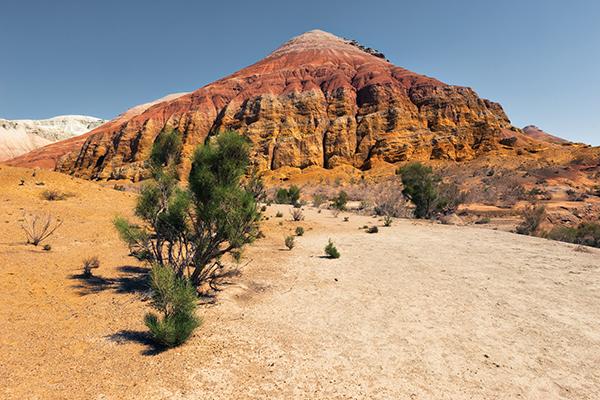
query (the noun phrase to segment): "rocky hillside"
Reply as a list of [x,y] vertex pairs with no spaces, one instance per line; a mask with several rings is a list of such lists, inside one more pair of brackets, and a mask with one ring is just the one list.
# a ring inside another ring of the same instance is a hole
[[570,142],[565,139],[555,136],[546,132],[534,125],[528,125],[522,129],[524,134],[531,138],[541,141],[557,144],[566,144]]
[[49,144],[83,134],[101,125],[106,121],[94,117],[73,115],[67,115],[41,120],[12,120],[0,119],[0,161],[7,160],[13,158]]
[[390,162],[437,159],[468,160],[488,151],[501,148],[500,140],[523,134],[513,127],[499,104],[481,98],[470,88],[449,85],[391,64],[379,52],[316,29],[294,38],[257,63],[193,92],[159,102],[138,112],[125,114],[88,134],[83,143],[72,143],[65,147],[52,145],[25,157],[12,161],[12,165],[31,166],[46,160],[48,155],[59,156],[57,170],[89,178],[138,177],[143,163],[157,135],[165,128],[177,129],[182,135],[187,155],[210,136],[227,129],[234,129],[246,135],[253,142],[254,160],[264,169],[277,169],[284,166],[303,168],[311,166],[330,168],[345,164],[364,169],[379,160]]

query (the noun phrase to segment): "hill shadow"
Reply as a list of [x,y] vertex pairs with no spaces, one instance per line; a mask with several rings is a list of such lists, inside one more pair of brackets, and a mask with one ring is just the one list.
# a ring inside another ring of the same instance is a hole
[[114,278],[104,277],[100,275],[87,276],[83,274],[73,274],[69,276],[69,279],[75,280],[77,283],[71,286],[82,296],[98,293],[107,290],[111,290],[117,293],[127,294],[128,293],[143,293],[147,291],[149,287],[149,279],[148,275],[149,269],[143,267],[126,265],[116,268],[122,275]]

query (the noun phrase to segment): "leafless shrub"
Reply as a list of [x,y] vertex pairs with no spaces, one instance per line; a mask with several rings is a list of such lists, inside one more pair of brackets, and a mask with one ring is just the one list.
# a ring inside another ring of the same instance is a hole
[[27,238],[27,243],[36,246],[49,237],[62,225],[63,221],[62,220],[54,219],[49,213],[43,216],[30,214],[31,215],[24,215],[21,227],[25,233]]
[[290,211],[293,221],[297,221],[296,222],[304,220],[304,215],[301,209],[299,208],[294,208]]
[[540,206],[532,204],[523,209],[521,213],[523,220],[516,228],[516,232],[520,234],[529,235],[535,234],[544,218],[546,215],[544,206]]
[[408,218],[412,217],[412,211],[402,193],[402,187],[401,183],[397,178],[374,185],[370,188],[369,193],[370,200],[374,205],[374,211],[376,215],[383,216]]
[[54,189],[47,189],[49,190],[44,190],[41,195],[41,196],[44,200],[51,201],[56,201],[63,200],[67,198],[67,194],[58,190]]
[[95,269],[99,268],[100,264],[100,262],[97,256],[93,256],[91,257],[85,258],[83,261],[83,276],[87,278],[93,277],[92,276],[92,270]]
[[340,209],[334,208],[332,210],[331,208],[332,215],[336,218],[338,217],[341,211]]

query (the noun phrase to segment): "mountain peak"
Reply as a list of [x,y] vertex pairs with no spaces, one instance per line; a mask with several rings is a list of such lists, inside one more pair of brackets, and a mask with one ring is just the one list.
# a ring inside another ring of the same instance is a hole
[[269,57],[276,57],[292,53],[299,53],[309,51],[330,51],[337,53],[351,54],[364,56],[366,54],[376,55],[367,50],[373,50],[362,46],[355,41],[342,38],[328,32],[317,29],[306,32],[295,37],[286,42],[272,53]]

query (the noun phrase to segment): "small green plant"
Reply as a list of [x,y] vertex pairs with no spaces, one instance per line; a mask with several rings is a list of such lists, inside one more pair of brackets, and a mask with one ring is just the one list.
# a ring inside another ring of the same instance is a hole
[[379,231],[377,226],[372,226],[368,228],[366,232],[369,233],[378,233],[378,231]]
[[292,250],[295,244],[294,241],[294,236],[289,235],[291,236],[286,236],[284,241],[285,245],[288,249],[288,250]]
[[44,190],[41,195],[44,200],[51,201],[57,201],[66,199],[67,195],[64,193],[58,190],[54,189],[50,189],[48,190]]
[[304,232],[304,228],[300,226],[297,226],[295,230],[295,234],[298,236],[303,236]]
[[385,215],[383,219],[384,226],[386,227],[390,227],[392,224],[393,220],[391,216],[387,215]]
[[52,248],[50,244],[46,244],[43,246],[43,250],[46,251],[50,251]]
[[283,217],[283,213],[281,211],[277,211],[277,213],[275,215],[276,218],[280,218]]
[[92,270],[99,268],[100,264],[100,262],[97,256],[93,256],[91,257],[85,258],[83,261],[83,275],[85,278],[89,278],[93,277]]
[[158,344],[169,347],[174,347],[182,344],[188,339],[201,322],[195,315],[195,310],[197,306],[197,298],[194,286],[185,278],[178,277],[172,267],[154,264],[151,271],[152,305],[161,315],[150,313],[146,314],[144,321],[149,330],[152,337]]
[[333,242],[329,239],[328,243],[325,248],[325,254],[330,258],[336,259],[340,257],[340,253],[335,246]]
[[484,217],[475,221],[475,224],[489,224],[491,221],[492,220],[488,217]]
[[344,191],[340,191],[337,196],[333,199],[332,200],[332,207],[335,209],[342,211],[346,209],[346,205],[348,200],[348,196],[346,192]]

